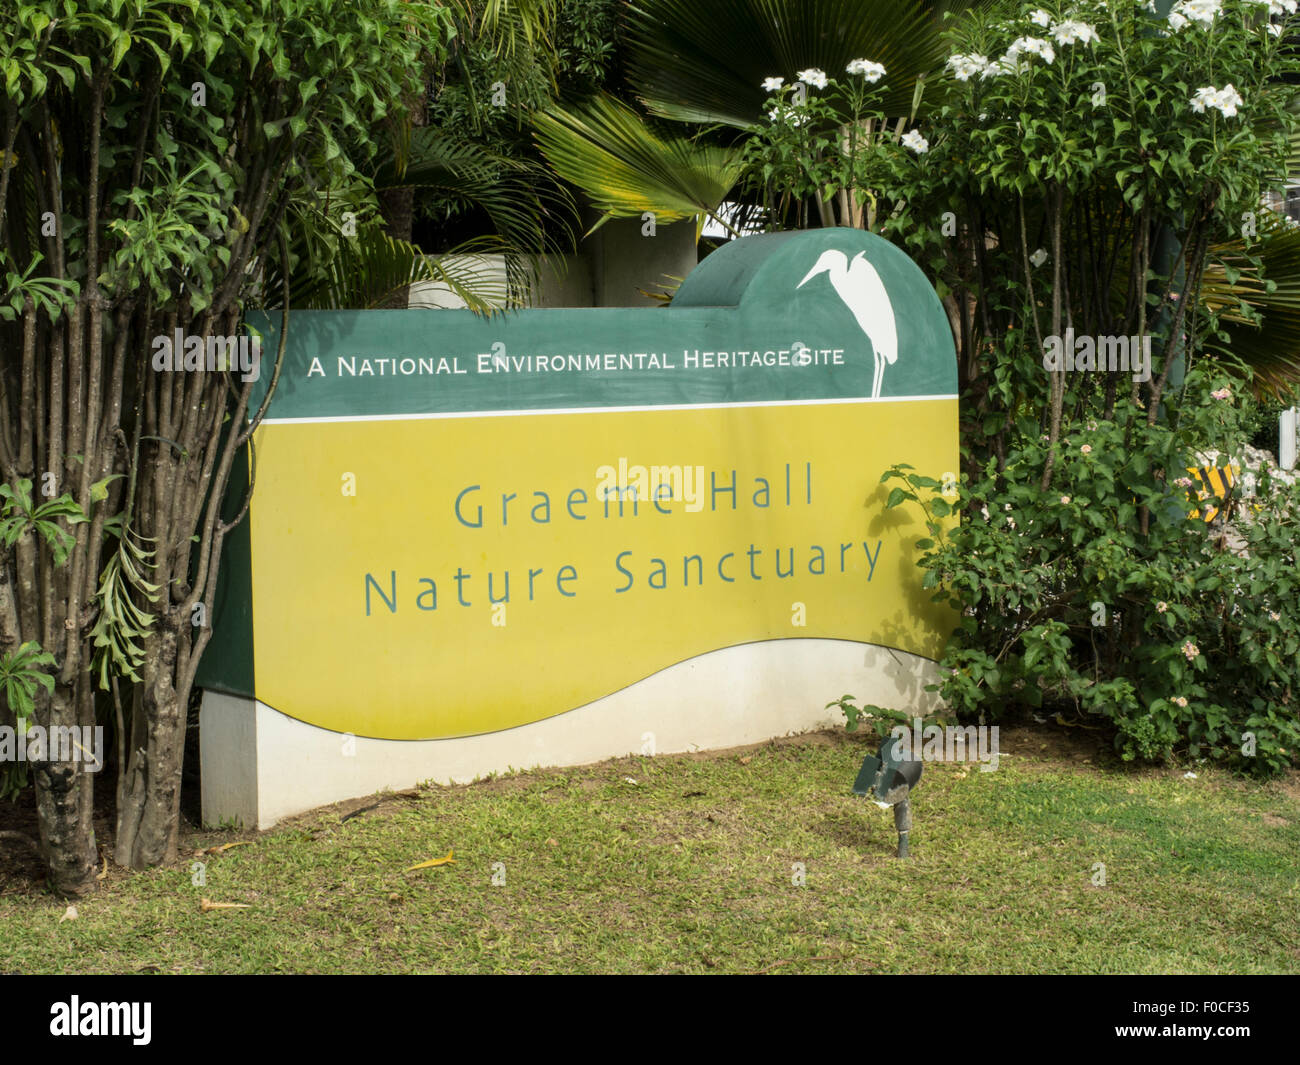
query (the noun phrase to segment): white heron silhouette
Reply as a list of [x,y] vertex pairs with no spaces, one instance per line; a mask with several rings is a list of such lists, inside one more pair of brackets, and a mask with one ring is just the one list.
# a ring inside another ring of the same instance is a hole
[[860,251],[850,263],[846,254],[837,250],[827,250],[821,254],[815,265],[796,287],[800,288],[814,277],[824,272],[829,273],[830,281],[838,296],[853,314],[857,323],[872,344],[875,362],[872,399],[880,398],[885,364],[893,365],[897,359],[897,328],[891,301],[879,274]]

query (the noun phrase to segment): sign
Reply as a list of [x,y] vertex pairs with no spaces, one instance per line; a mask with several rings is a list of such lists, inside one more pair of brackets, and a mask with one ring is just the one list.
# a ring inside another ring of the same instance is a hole
[[[493,732],[558,715],[724,648],[791,639],[843,639],[937,657],[954,620],[923,591],[912,543],[924,533],[918,514],[886,509],[881,473],[899,461],[937,479],[958,469],[956,361],[947,315],[921,272],[902,251],[869,233],[836,229],[750,237],[724,246],[701,262],[666,309],[525,310],[484,319],[466,311],[294,312],[277,392],[251,449],[256,485],[244,542],[230,543],[213,642],[204,658],[203,686],[251,697],[311,726],[383,739],[440,739]],[[269,356],[278,346],[279,315],[251,319]],[[807,697],[819,705],[844,693],[821,690],[810,671]]]

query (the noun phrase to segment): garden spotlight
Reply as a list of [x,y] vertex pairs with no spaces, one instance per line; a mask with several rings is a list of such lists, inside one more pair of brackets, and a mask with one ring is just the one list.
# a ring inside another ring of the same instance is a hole
[[919,782],[923,766],[921,760],[912,758],[905,741],[889,735],[883,740],[877,753],[865,757],[853,786],[853,794],[874,796],[875,803],[882,808],[893,807],[898,840],[897,857],[908,858],[908,836],[912,823],[910,801],[910,794]]

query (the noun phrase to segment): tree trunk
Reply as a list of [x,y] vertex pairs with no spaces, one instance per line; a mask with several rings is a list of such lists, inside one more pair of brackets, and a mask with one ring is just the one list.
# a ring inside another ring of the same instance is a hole
[[164,631],[151,633],[145,643],[147,663],[136,691],[129,723],[130,737],[126,768],[120,780],[115,855],[116,863],[137,871],[177,859],[179,812],[188,700],[188,691],[182,695],[173,685],[171,667],[176,661],[177,635],[166,629],[166,619],[157,622]]
[[[414,187],[383,188],[377,191],[377,196],[385,222],[384,231],[391,238],[409,243],[412,236],[414,208]],[[379,309],[407,309],[409,305],[410,286],[402,286],[385,299]]]
[[[415,188],[408,186],[378,189],[377,196],[384,221],[384,232],[393,239],[411,243],[413,228]],[[408,96],[404,101],[411,126],[417,128],[426,125],[426,102],[430,91],[429,81],[426,74],[419,96]],[[409,305],[410,286],[403,286],[392,294],[382,305],[382,309],[407,309]]]
[[380,189],[377,194],[385,222],[384,232],[393,239],[410,242],[413,229],[414,199],[414,187],[408,187]]
[[81,897],[96,889],[97,849],[93,829],[93,775],[79,757],[69,761],[51,757],[65,752],[55,749],[53,728],[94,725],[93,695],[89,675],[83,673],[72,688],[57,683],[49,699],[47,758],[34,764],[35,793],[41,851],[47,867],[51,890],[64,897]]

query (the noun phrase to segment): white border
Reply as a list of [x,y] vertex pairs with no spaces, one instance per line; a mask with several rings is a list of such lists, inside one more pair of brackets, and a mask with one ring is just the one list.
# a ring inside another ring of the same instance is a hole
[[955,394],[939,395],[869,398],[846,398],[693,404],[529,409],[493,411],[467,411],[405,414],[352,415],[294,418],[264,418],[260,424],[312,424],[346,422],[422,420],[540,415],[564,415],[630,412],[672,411],[819,405],[845,405],[953,400],[960,398]]

